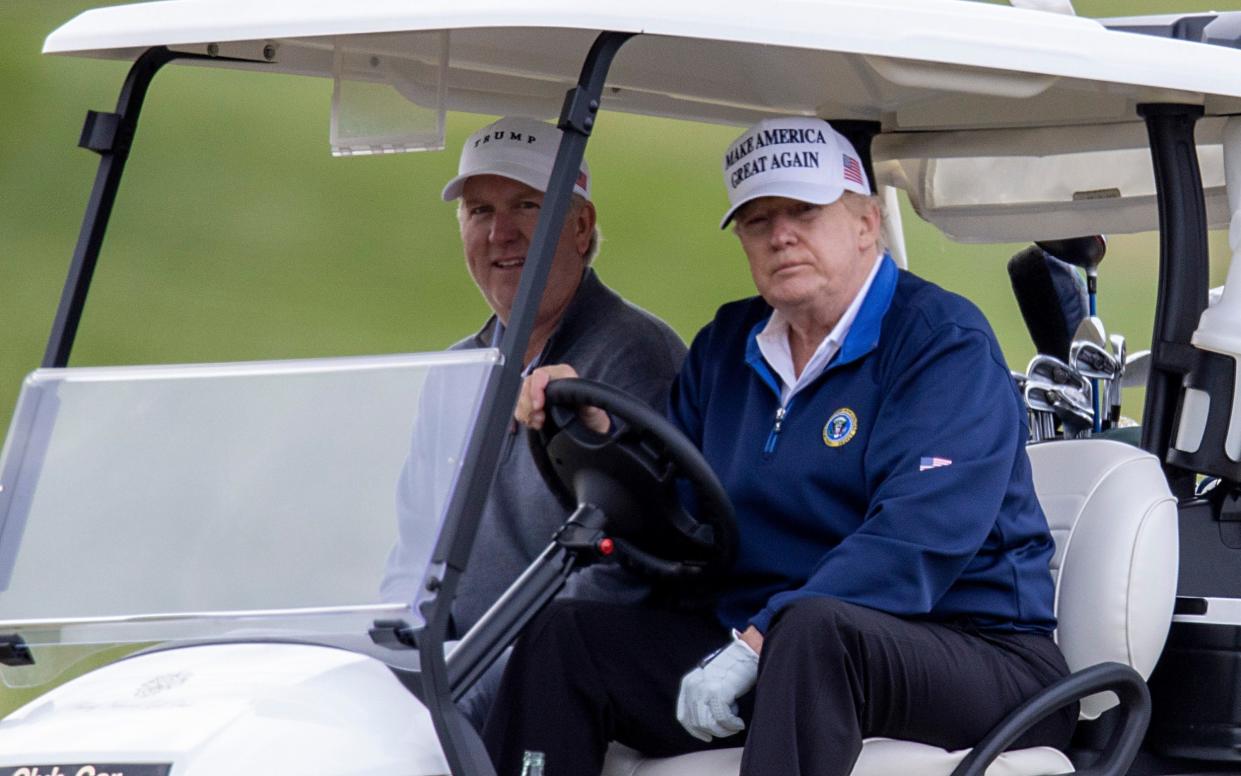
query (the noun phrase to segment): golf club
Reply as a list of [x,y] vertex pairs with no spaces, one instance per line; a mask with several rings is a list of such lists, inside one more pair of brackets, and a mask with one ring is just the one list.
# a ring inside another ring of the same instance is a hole
[[1112,347],[1112,354],[1115,360],[1117,368],[1117,374],[1109,381],[1107,395],[1109,407],[1109,425],[1114,428],[1118,425],[1121,415],[1121,389],[1126,368],[1127,348],[1125,337],[1120,334],[1111,334],[1110,339]]
[[1085,270],[1087,281],[1087,291],[1089,303],[1089,315],[1097,315],[1097,268],[1106,253],[1106,238],[1101,235],[1088,236],[1053,240],[1035,241],[1037,246],[1056,258]]
[[[1043,427],[1044,439],[1055,437],[1054,419],[1069,410],[1062,408],[1057,412],[1057,396],[1064,394],[1059,403],[1073,407],[1091,407],[1092,392],[1091,383],[1068,364],[1052,356],[1036,355],[1027,366],[1027,384],[1025,393],[1028,407],[1033,411],[1046,413]],[[1046,420],[1052,420],[1050,431],[1046,424]],[[1077,422],[1075,417],[1070,420],[1070,424]],[[1066,437],[1070,429],[1066,427]]]
[[1118,376],[1120,366],[1108,348],[1108,339],[1101,320],[1093,315],[1081,321],[1070,347],[1069,364],[1085,377],[1091,378],[1093,410],[1095,418],[1094,431],[1102,431],[1104,410],[1101,406],[1101,392],[1098,380],[1111,380]]
[[1122,387],[1145,387],[1149,375],[1150,359],[1150,350],[1141,350],[1127,356],[1121,381]]
[[1048,392],[1046,397],[1051,403],[1056,417],[1060,420],[1064,439],[1080,438],[1088,435],[1093,426],[1094,420],[1090,406],[1082,395],[1072,391],[1062,389]]
[[1054,425],[1054,408],[1048,395],[1056,390],[1052,383],[1038,381],[1026,383],[1024,394],[1029,414],[1029,422],[1032,442],[1039,442],[1054,438],[1055,434]]

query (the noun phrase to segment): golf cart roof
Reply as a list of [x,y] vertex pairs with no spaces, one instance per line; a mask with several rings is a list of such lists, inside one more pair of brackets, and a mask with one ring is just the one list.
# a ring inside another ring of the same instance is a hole
[[[1147,136],[1138,105],[1168,103],[1202,106],[1206,118],[1196,128],[1209,228],[1230,223],[1220,145],[1225,116],[1241,113],[1241,50],[1168,37],[1172,21],[1162,16],[1150,35],[1111,29],[1097,20],[963,0],[825,0],[813,3],[773,0],[756,19],[751,8],[695,0],[638,0],[626,4],[585,5],[569,0],[533,0],[517,5],[481,0],[436,4],[375,0],[346,4],[327,0],[167,0],[86,11],[47,38],[44,52],[129,60],[156,45],[195,57],[182,63],[336,78],[336,83],[388,84],[389,100],[440,115],[440,134],[410,142],[361,144],[361,153],[443,147],[442,110],[554,118],[577,76],[582,57],[600,32],[642,33],[625,44],[611,68],[602,95],[603,110],[730,124],[748,124],[766,115],[797,114],[874,122],[879,133],[872,148],[876,184],[904,189],[918,214],[953,239],[971,242],[1025,241],[1103,232],[1114,234],[1153,230],[1158,222]],[[337,107],[333,104],[334,151],[357,153],[336,143]],[[1225,29],[1241,14],[1219,15]],[[1148,29],[1129,18],[1125,29]]]
[[697,0],[636,0],[622,4],[584,4],[570,0],[531,0],[518,4],[473,0],[431,4],[389,0],[169,0],[90,10],[49,35],[44,52],[131,60],[151,46],[239,59],[216,64],[331,77],[336,48],[396,59],[403,76],[416,82],[438,72],[423,33],[451,30],[446,99],[447,109],[553,117],[594,37],[602,30],[641,33],[617,58],[604,93],[605,109],[745,125],[764,115],[789,113],[881,122],[883,131],[999,128],[1134,121],[1134,105],[1153,101],[1203,105],[1208,116],[1241,112],[1241,53],[1224,47],[1115,31],[1090,19],[961,0],[823,0],[814,3],[772,0],[756,16],[754,7]]

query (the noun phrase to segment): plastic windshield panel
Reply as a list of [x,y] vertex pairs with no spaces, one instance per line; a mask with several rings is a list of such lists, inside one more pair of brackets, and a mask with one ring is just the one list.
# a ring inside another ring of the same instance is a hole
[[36,651],[38,646],[230,637],[240,632],[257,635],[363,634],[376,617],[397,617],[418,623],[411,607],[441,526],[485,388],[501,359],[494,349],[450,353],[193,366],[54,369],[36,371],[26,381],[0,461],[0,634],[20,634]]
[[399,53],[378,53],[340,44],[334,46],[332,107],[329,137],[333,156],[347,156],[443,149],[445,126],[445,81],[448,68],[449,36],[448,31],[439,31],[406,36],[406,50]]

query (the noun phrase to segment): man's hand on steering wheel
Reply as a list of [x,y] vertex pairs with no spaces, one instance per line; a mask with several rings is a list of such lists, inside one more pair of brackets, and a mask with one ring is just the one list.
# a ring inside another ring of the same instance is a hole
[[[523,383],[513,415],[529,428],[528,439],[536,467],[565,509],[571,511],[585,506],[605,517],[605,529],[618,561],[634,570],[664,578],[698,576],[703,578],[726,571],[735,556],[736,531],[733,507],[726,491],[697,447],[659,411],[619,389],[578,377],[572,367],[562,364],[537,368]],[[692,493],[689,507],[681,500]]]
[[[536,430],[541,429],[546,419],[546,389],[549,382],[558,379],[579,377],[574,368],[567,364],[557,364],[537,368],[524,379],[514,412],[517,421]],[[611,423],[607,413],[597,407],[582,406],[578,408],[578,419],[589,429],[601,434],[609,432]]]

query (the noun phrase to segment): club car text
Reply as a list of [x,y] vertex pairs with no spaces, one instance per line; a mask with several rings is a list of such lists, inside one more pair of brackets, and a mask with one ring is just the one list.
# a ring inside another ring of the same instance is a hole
[[0,776],[167,776],[171,768],[169,764],[148,764],[89,764],[25,766],[0,770]]

